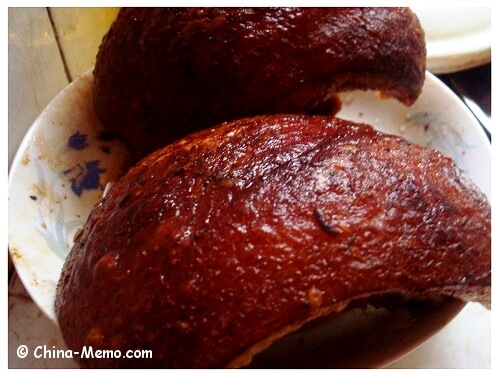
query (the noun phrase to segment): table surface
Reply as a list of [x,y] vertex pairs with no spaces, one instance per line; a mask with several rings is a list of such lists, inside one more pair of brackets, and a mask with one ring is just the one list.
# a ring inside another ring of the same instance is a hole
[[[118,8],[8,8],[9,23],[8,32],[9,101],[8,108],[8,158],[10,166],[18,147],[31,124],[47,105],[65,86],[94,65],[96,53],[101,40],[117,13]],[[491,313],[479,304],[469,303],[459,315],[442,330],[421,346],[389,366],[389,368],[491,368]],[[44,316],[32,300],[19,279],[9,260],[8,333],[8,368],[75,368],[76,364],[70,359],[35,359],[32,355],[25,358],[19,358],[15,352],[21,344],[31,349],[44,345],[51,349],[66,349],[57,325]],[[446,83],[451,84],[457,80],[468,83],[468,94],[488,116],[491,108],[491,66],[485,65],[468,71],[441,76]]]

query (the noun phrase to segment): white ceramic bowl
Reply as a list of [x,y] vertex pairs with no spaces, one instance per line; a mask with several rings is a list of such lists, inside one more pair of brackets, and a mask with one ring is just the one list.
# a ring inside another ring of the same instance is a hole
[[451,73],[485,64],[491,61],[491,8],[485,7],[438,7],[417,5],[411,8],[417,15],[425,32],[427,52],[427,69],[436,74]]
[[[92,71],[88,71],[65,89],[52,101],[35,122],[22,142],[11,168],[9,180],[9,250],[20,278],[36,303],[49,318],[56,321],[54,306],[56,287],[64,260],[72,246],[74,234],[84,223],[93,206],[100,198],[107,183],[116,180],[122,173],[129,155],[123,144],[109,138],[95,114],[92,105]],[[428,72],[421,96],[412,107],[406,107],[391,99],[382,99],[374,92],[354,92],[342,94],[344,105],[338,116],[355,121],[368,123],[385,132],[400,135],[418,144],[437,149],[451,157],[473,179],[486,195],[490,198],[490,144],[475,118],[449,89]],[[410,323],[410,332],[416,333],[398,349],[383,352],[371,364],[383,364],[415,347],[452,319],[462,307],[453,301],[440,307],[417,311],[420,317],[428,316],[427,324]]]

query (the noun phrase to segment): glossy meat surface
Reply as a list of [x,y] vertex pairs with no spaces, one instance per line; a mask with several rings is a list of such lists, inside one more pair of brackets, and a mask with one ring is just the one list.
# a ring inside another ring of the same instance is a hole
[[81,360],[83,367],[217,367],[243,365],[274,336],[281,335],[318,316],[341,310],[353,299],[389,293],[424,299],[444,295],[488,303],[490,291],[490,207],[485,197],[448,157],[374,130],[371,126],[321,116],[279,115],[245,119],[196,133],[149,156],[129,171],[96,206],[67,259],[58,288],[56,310],[65,341],[75,352],[85,345],[105,349],[153,349],[153,359]]
[[245,117],[267,114],[286,113],[332,114],[340,108],[334,92],[358,88],[379,90],[409,105],[418,97],[425,77],[425,45],[423,32],[415,15],[407,8],[247,8],[160,9],[140,8],[122,10],[103,41],[96,60],[94,101],[97,113],[105,125],[128,143],[140,158],[159,148],[196,130]]

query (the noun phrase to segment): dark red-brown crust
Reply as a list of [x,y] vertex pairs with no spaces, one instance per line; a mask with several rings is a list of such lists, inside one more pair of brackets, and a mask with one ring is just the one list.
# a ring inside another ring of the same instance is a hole
[[415,15],[407,8],[248,8],[161,9],[122,9],[100,47],[95,68],[95,105],[97,113],[105,125],[123,139],[141,157],[196,130],[249,116],[278,113],[313,113],[330,114],[338,109],[333,92],[357,88],[380,90],[406,104],[412,104],[420,93],[425,74],[425,46],[423,32]]
[[418,298],[443,294],[487,303],[490,291],[490,207],[485,197],[452,161],[438,152],[424,149],[400,138],[379,133],[369,126],[332,118],[294,115],[245,119],[194,134],[151,155],[130,170],[94,209],[65,263],[57,292],[56,309],[61,329],[69,348],[79,352],[84,345],[105,349],[153,349],[153,359],[80,360],[84,367],[221,367],[275,333],[332,310],[340,310],[351,300],[373,294],[396,293]]

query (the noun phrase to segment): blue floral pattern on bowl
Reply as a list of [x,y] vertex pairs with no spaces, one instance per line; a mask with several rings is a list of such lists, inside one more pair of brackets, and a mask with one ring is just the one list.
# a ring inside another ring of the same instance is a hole
[[[65,145],[54,149],[60,151],[52,156],[54,160],[65,161],[64,165],[69,164],[69,168],[59,170],[60,163],[54,165],[53,168],[47,169],[47,165],[37,159],[33,162],[35,166],[37,175],[37,191],[46,193],[42,195],[31,195],[31,200],[37,200],[39,204],[38,214],[40,226],[37,230],[57,257],[64,261],[73,242],[73,237],[76,232],[84,223],[87,215],[76,215],[68,213],[66,202],[69,196],[75,195],[79,200],[84,193],[92,193],[93,200],[97,200],[102,194],[107,178],[105,174],[107,170],[102,166],[114,157],[113,150],[122,150],[116,147],[116,142],[113,138],[101,139],[98,132],[94,135],[77,131],[68,137]],[[58,192],[58,186],[65,188],[69,187],[72,192]],[[101,150],[104,155],[104,159],[94,159],[99,153],[95,150]]]

